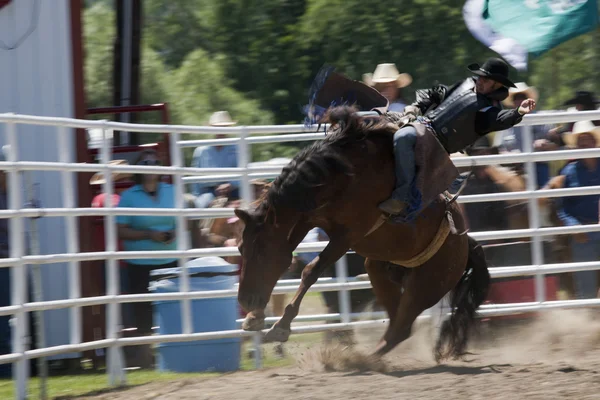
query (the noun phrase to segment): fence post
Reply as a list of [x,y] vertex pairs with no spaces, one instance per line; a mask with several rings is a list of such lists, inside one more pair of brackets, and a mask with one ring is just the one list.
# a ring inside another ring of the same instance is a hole
[[[79,239],[77,217],[68,215],[65,219],[65,224],[67,243],[67,252],[73,254],[79,253]],[[68,209],[75,208],[75,203],[74,174],[70,171],[62,171],[62,188],[63,206]],[[80,263],[77,261],[69,261],[69,299],[77,299],[81,297],[81,292]],[[81,334],[82,324],[80,307],[74,307],[70,309],[70,344],[77,344],[81,343]],[[66,127],[60,127],[58,132],[59,136],[59,161],[65,163],[71,162],[69,152],[64,150],[71,148],[68,144],[67,136],[69,132]]]
[[[170,132],[170,153],[172,166],[176,168],[183,167],[181,152],[178,143],[180,134],[177,132]],[[182,330],[183,334],[191,334],[193,330],[191,314],[191,299],[181,299]],[[177,250],[185,250],[189,249],[186,232],[187,232],[185,224],[186,219],[181,213],[177,217],[177,228],[176,232],[177,242]],[[183,193],[184,189],[181,171],[174,174],[175,208],[181,211],[184,209]],[[180,257],[178,260],[178,266],[180,269],[180,292],[189,292],[189,279],[186,262],[186,258]]]
[[[248,130],[246,126],[242,126],[238,146],[237,157],[238,167],[244,169],[241,175],[239,184],[240,192],[240,197],[242,201],[242,207],[248,207],[252,202],[254,198],[250,183],[248,168],[248,164],[250,161],[250,147],[247,140],[248,134]],[[255,368],[258,369],[262,368],[262,334],[260,331],[253,334],[253,340],[255,363]]]
[[[43,287],[41,265],[36,263],[31,265],[31,273],[33,293],[33,301],[38,302],[43,302]],[[35,340],[38,349],[46,347],[44,312],[40,310],[33,313],[36,330]],[[47,399],[47,385],[48,369],[47,362],[45,357],[40,357],[37,361],[39,382],[40,398],[42,400]],[[37,226],[36,216],[29,219],[30,224],[29,247],[29,255],[40,255],[39,234]],[[25,207],[39,208],[39,204],[35,197],[35,193],[31,179],[32,171],[25,172],[25,186],[28,191],[27,195],[29,200]]]
[[[338,291],[338,300],[340,305],[341,323],[349,323],[350,321],[351,306],[350,301],[350,294],[348,289],[345,287]],[[337,261],[335,265],[337,279],[337,283],[346,283],[348,275],[347,260],[347,255],[345,255]]]
[[[540,228],[540,221],[538,201],[536,198],[528,198],[528,206],[529,228],[536,230]],[[537,267],[541,266],[544,261],[542,239],[540,236],[533,236],[532,241],[531,254],[532,264]],[[537,175],[535,161],[527,160],[525,164],[527,179],[527,191],[533,191],[537,189]],[[538,272],[535,276],[535,293],[537,302],[544,302],[546,297],[545,290],[544,273]],[[524,152],[529,153],[533,152],[533,134],[531,125],[525,125],[522,132],[523,136]]]
[[[124,372],[124,362],[122,350],[120,346],[112,343],[107,352],[108,360],[108,364],[107,368],[109,377],[109,385],[114,386],[120,384],[124,384],[126,379]],[[109,129],[103,123],[102,128],[103,135],[101,153],[101,163],[104,164],[104,175],[105,181],[103,185],[103,191],[106,198],[112,201],[113,191],[113,184],[112,173],[108,166],[111,159],[111,149],[109,145],[108,133]],[[120,303],[114,299],[108,304],[107,321],[106,327],[107,339],[118,339],[121,324],[120,317]],[[106,291],[108,296],[117,296],[120,292],[120,278],[117,266],[117,259],[109,257],[107,261],[106,273],[107,287]],[[113,214],[109,214],[104,217],[106,251],[110,253],[116,252],[117,248],[117,240],[115,218]]]
[[[10,218],[9,226],[10,248],[10,258],[18,259],[11,268],[11,291],[12,305],[20,306],[12,319],[11,324],[13,353],[21,354],[21,358],[13,364],[13,374],[15,385],[15,392],[17,400],[23,400],[27,399],[28,362],[23,356],[28,344],[26,314],[22,307],[27,298],[27,270],[22,258],[24,254],[24,228],[22,216]],[[22,200],[20,178],[17,166],[12,166],[8,172],[8,208],[12,210],[18,210],[22,208]],[[13,163],[17,162],[18,149],[16,133],[16,124],[9,121],[6,125],[8,151],[7,160]]]
[[244,168],[240,181],[240,195],[243,207],[248,207],[250,203],[254,200],[251,188],[248,170],[247,170],[250,159],[250,147],[248,141],[247,142],[248,132],[247,127],[243,126],[241,132],[238,147],[238,168]]

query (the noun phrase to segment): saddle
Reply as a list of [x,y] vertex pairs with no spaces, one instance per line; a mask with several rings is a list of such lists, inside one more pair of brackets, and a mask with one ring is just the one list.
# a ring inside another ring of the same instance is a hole
[[[459,171],[452,161],[449,155],[438,139],[430,125],[417,121],[406,123],[414,127],[417,133],[417,138],[415,146],[415,158],[416,170],[415,179],[411,187],[408,207],[404,215],[391,218],[391,222],[402,223],[411,222],[440,195],[445,193],[450,188],[461,186],[465,178],[461,178]],[[390,122],[405,119],[401,116],[395,115],[384,115]],[[400,127],[406,125],[396,123]]]

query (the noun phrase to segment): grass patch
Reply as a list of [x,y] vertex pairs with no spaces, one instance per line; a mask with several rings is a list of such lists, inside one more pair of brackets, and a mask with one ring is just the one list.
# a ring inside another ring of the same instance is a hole
[[[108,390],[108,376],[104,373],[97,372],[74,375],[64,376],[54,376],[47,379],[47,390],[48,398],[53,399],[68,399],[77,396],[88,394],[100,393]],[[152,382],[167,382],[180,379],[185,377],[216,376],[214,373],[198,374],[161,373],[156,371],[131,371],[127,373],[127,382],[128,386],[135,386]],[[14,388],[14,384],[12,380],[0,380],[0,399],[10,399],[15,398]],[[34,399],[39,398],[39,385],[40,383],[38,378],[30,378],[28,389],[29,398]]]
[[[47,393],[49,399],[68,399],[84,395],[91,396],[112,391],[125,390],[121,388],[111,389],[108,385],[108,376],[104,370],[90,372],[86,371],[72,375],[52,376],[47,379]],[[161,372],[153,370],[135,370],[127,372],[127,387],[137,386],[155,382],[170,382],[185,379],[199,379],[217,377],[221,373],[179,373]],[[293,365],[296,360],[287,353],[285,358],[275,357],[274,344],[267,344],[262,347],[263,353],[262,368],[279,368]],[[311,334],[292,335],[284,347],[287,351],[299,346],[306,347],[322,341],[323,333],[309,333]],[[319,292],[308,292],[302,306],[309,315],[311,309],[320,312],[325,312],[322,296]],[[249,340],[243,344],[240,363],[240,371],[247,371],[254,370],[255,359],[247,357],[247,350],[253,341]],[[14,382],[9,379],[0,379],[0,399],[15,399]],[[39,378],[30,378],[28,385],[28,394],[31,399],[39,399]],[[312,322],[312,324],[321,322]]]
[[[92,372],[84,372],[75,375],[57,376],[50,376],[47,381],[47,391],[49,399],[67,399],[85,395],[93,395],[120,389],[110,389],[108,385],[108,377],[105,371],[96,371]],[[181,373],[161,372],[153,370],[135,370],[127,372],[127,387],[137,386],[153,382],[169,382],[184,379],[196,379],[216,377],[222,374],[213,372],[201,373]],[[274,357],[273,344],[263,345],[263,368],[278,368],[293,365],[295,361],[288,355],[284,358]],[[14,383],[11,379],[0,379],[0,399],[10,399],[15,398]],[[240,371],[249,371],[254,369],[255,360],[247,357],[247,352],[250,342],[243,344],[240,365]],[[308,343],[312,340],[320,339],[319,334],[293,335],[288,343]],[[30,378],[28,389],[29,398],[34,399],[39,398],[39,378]]]

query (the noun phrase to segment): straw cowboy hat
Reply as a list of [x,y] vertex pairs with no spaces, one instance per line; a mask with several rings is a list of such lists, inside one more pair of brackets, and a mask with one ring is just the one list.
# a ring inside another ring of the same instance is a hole
[[[105,179],[102,172],[97,172],[90,178],[89,185],[101,185],[105,183]],[[113,172],[112,178],[114,183],[115,182],[133,177],[131,173],[119,172]],[[128,165],[127,160],[113,160],[109,162],[109,165]]]
[[537,102],[539,97],[539,94],[536,88],[532,86],[528,86],[525,82],[517,82],[514,88],[509,88],[509,93],[507,98],[503,102],[506,106],[511,107],[514,105],[514,96],[518,94],[524,94],[527,98],[531,98]]
[[577,137],[583,133],[587,133],[592,134],[595,138],[597,145],[600,145],[600,127],[596,127],[591,121],[579,121],[574,124],[572,131],[567,133],[563,134],[563,140],[567,146],[572,147],[577,147]]
[[233,121],[230,115],[227,111],[217,111],[212,114],[209,120],[209,125],[212,126],[230,126],[234,125],[238,122],[237,121]]
[[404,88],[412,83],[412,78],[410,74],[406,73],[400,73],[394,63],[383,63],[377,65],[377,66],[373,74],[369,73],[363,74],[363,81],[370,86],[374,86],[378,83],[388,83],[396,81],[399,88]]

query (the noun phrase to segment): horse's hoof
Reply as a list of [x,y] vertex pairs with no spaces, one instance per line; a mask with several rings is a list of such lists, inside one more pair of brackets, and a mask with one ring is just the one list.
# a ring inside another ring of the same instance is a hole
[[248,312],[245,319],[242,324],[242,329],[245,331],[260,331],[264,328],[265,324],[265,320],[264,316],[257,317],[256,315],[249,313]]
[[265,335],[264,342],[287,342],[291,333],[291,329],[285,329],[277,326],[273,326]]

